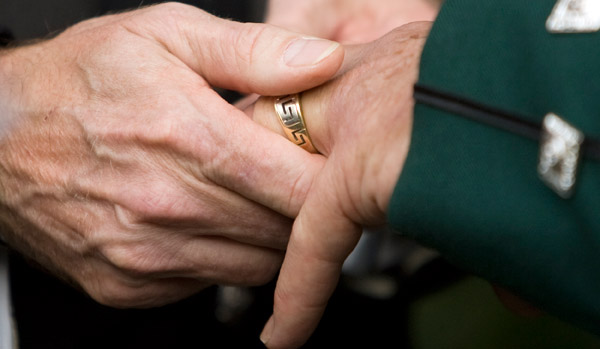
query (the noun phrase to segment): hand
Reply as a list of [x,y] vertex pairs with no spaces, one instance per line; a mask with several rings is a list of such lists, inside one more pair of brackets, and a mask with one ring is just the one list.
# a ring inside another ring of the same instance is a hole
[[290,217],[296,216],[315,175],[324,162],[252,122],[240,111],[222,100],[211,86],[262,94],[288,93],[316,86],[333,76],[343,61],[343,50],[334,43],[320,40],[305,41],[297,35],[263,24],[242,24],[219,19],[195,8],[179,4],[166,4],[99,18],[77,24],[55,38],[38,44],[0,52],[0,113],[2,117],[0,141],[0,198],[4,240],[46,268],[77,284],[99,302],[118,307],[148,307],[168,303],[187,296],[211,284],[254,285],[270,280],[279,268],[291,227]]
[[[420,54],[430,27],[430,23],[414,23],[403,27],[370,44],[347,49],[346,60],[342,70],[344,74],[322,87],[305,92],[302,96],[302,106],[308,130],[316,147],[327,159],[324,167],[315,180],[295,222],[275,292],[274,311],[261,337],[269,348],[286,348],[301,346],[314,330],[335,287],[344,261],[359,240],[362,227],[385,224],[386,210],[409,148],[413,113],[413,86],[417,79]],[[258,122],[277,132],[283,134],[273,110],[273,98],[263,98],[247,111]]]
[[310,35],[326,38],[348,44],[366,43],[381,37],[393,29],[410,22],[419,21],[433,21],[438,11],[440,1],[430,0],[307,0],[302,1],[290,0],[269,0],[268,7],[267,22],[281,27]]
[[[261,337],[270,348],[299,347],[313,331],[337,282],[344,260],[355,246],[361,233],[360,226],[383,224],[388,203],[408,152],[413,114],[412,90],[417,78],[420,54],[430,26],[425,23],[414,23],[398,29],[379,40],[362,46],[347,48],[346,58],[339,77],[330,83],[302,94],[303,113],[313,142],[327,159],[323,172],[319,174],[296,221],[275,294],[274,314],[266,326]],[[262,98],[245,112],[259,123],[285,137],[273,108],[274,98]],[[542,312],[503,287],[494,284],[494,289],[500,301],[511,311],[525,317],[538,317]]]

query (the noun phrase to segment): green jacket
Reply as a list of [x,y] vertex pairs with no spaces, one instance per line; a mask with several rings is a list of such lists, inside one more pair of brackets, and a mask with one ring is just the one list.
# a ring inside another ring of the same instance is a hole
[[[548,312],[600,335],[600,163],[597,158],[582,157],[574,196],[564,200],[540,180],[537,169],[540,142],[520,134],[465,117],[460,111],[451,112],[428,103],[417,103],[410,151],[390,204],[389,219],[396,230],[440,251],[446,258],[472,272],[509,289]],[[528,125],[540,124],[549,112],[555,113],[583,132],[587,139],[600,140],[600,32],[563,34],[551,33],[545,28],[557,0],[447,0],[431,32],[422,57],[419,85],[466,99],[481,105],[516,115]]]

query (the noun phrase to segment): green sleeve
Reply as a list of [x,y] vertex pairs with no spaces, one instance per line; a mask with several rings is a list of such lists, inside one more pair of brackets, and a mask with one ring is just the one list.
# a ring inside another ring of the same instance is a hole
[[[600,335],[600,162],[584,158],[579,174],[575,195],[569,200],[562,199],[540,181],[537,174],[539,144],[533,140],[417,103],[409,155],[394,192],[389,209],[389,221],[397,231],[439,251],[451,261],[474,273],[514,291],[523,298],[552,314]],[[435,23],[422,56],[419,84],[458,95],[488,106],[527,116],[538,124],[549,111],[558,114],[591,138],[600,139],[600,33],[578,34],[549,34],[544,26],[557,0],[448,0]]]

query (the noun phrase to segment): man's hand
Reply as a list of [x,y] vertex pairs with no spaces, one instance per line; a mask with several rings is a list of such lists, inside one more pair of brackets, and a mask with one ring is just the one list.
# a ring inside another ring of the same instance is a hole
[[288,29],[315,36],[322,37],[348,44],[366,43],[379,38],[393,29],[410,22],[421,21],[432,21],[436,16],[440,1],[434,0],[307,0],[300,1],[291,0],[269,0],[267,22]]
[[323,159],[309,154],[252,122],[240,111],[222,100],[211,86],[267,95],[295,92],[321,84],[336,73],[343,59],[343,50],[334,42],[304,38],[267,25],[235,23],[217,18],[195,8],[179,4],[165,4],[136,11],[93,19],[72,27],[54,39],[21,48],[0,52],[0,198],[4,240],[42,265],[77,284],[101,303],[121,307],[148,307],[179,300],[213,283],[253,285],[268,281],[278,271],[291,226],[290,217],[296,216],[315,175],[322,167]]
[[[430,27],[430,23],[414,23],[403,27],[370,44],[347,49],[346,61],[343,68],[344,74],[322,87],[305,92],[302,96],[302,106],[308,130],[316,147],[327,159],[326,164],[315,180],[296,220],[275,293],[274,312],[261,337],[269,348],[288,348],[302,345],[314,330],[335,287],[344,261],[358,241],[363,226],[384,224],[388,204],[409,149],[413,110],[413,86],[417,79],[420,54]],[[247,112],[258,122],[277,132],[282,132],[273,110],[273,98],[263,98]]]
[[[329,159],[311,188],[306,202],[295,224],[275,294],[274,312],[261,337],[269,348],[285,348],[301,346],[314,330],[336,285],[344,260],[356,245],[363,226],[383,224],[388,203],[408,152],[413,114],[413,87],[417,77],[421,51],[430,27],[428,23],[414,23],[398,29],[379,40],[365,45],[347,48],[346,58],[339,77],[324,86],[302,93],[302,109],[310,135],[317,148]],[[273,108],[274,98],[260,98],[256,104],[247,108],[246,113],[259,123],[285,137]],[[539,316],[541,312],[506,289],[494,286],[499,299],[509,310],[526,317]]]

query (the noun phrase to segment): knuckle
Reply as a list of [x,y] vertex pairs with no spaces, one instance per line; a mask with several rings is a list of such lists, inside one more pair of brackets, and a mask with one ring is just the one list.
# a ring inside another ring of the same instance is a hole
[[179,124],[175,117],[162,117],[157,119],[148,129],[141,133],[146,135],[147,141],[152,144],[171,146],[171,147],[177,145],[178,141],[178,137],[181,135],[180,130]]
[[173,194],[177,191],[173,183],[162,181],[154,181],[151,188],[145,193],[141,194],[141,197],[132,206],[132,221],[136,223],[142,223],[150,221],[159,220],[170,221],[179,219],[183,215],[185,215],[184,198]]
[[197,198],[191,195],[181,183],[181,176],[169,174],[155,174],[147,173],[154,170],[150,169],[143,175],[147,178],[140,178],[141,182],[134,188],[118,194],[119,204],[114,206],[115,216],[120,229],[133,230],[143,228],[146,223],[156,223],[179,222],[189,220],[201,222],[217,222],[218,218],[223,216],[222,210],[210,206],[200,207],[196,202]]
[[159,270],[158,266],[160,262],[155,258],[152,250],[142,245],[133,243],[131,244],[114,244],[111,246],[101,249],[101,253],[111,266],[123,274],[136,279],[145,279],[149,275]]
[[313,173],[309,172],[307,167],[304,167],[294,180],[289,191],[289,197],[287,201],[287,207],[284,207],[285,212],[291,213],[294,217],[298,215],[301,207],[305,201],[308,194],[309,188],[311,188],[315,177]]
[[101,285],[87,293],[97,302],[110,307],[122,309],[133,308],[141,309],[165,305],[182,299],[190,295],[207,286],[193,282],[193,287],[189,286],[192,284],[168,283],[159,281],[136,282],[127,281],[127,279],[113,277],[103,281]]
[[179,19],[187,13],[191,7],[182,3],[176,2],[165,2],[151,7],[153,12],[153,13],[159,16],[164,18],[175,19]]
[[[182,107],[175,110],[164,110],[163,101],[158,102],[162,104],[157,107],[156,114],[160,114],[149,118],[143,125],[132,125],[130,134],[125,136],[128,138],[133,138],[144,145],[152,147],[156,146],[172,150],[178,146],[181,142],[182,128],[179,112],[184,113],[187,111]],[[179,99],[172,99],[175,106],[178,102],[185,103]]]
[[140,295],[138,295],[136,291],[124,285],[118,285],[114,282],[109,282],[90,294],[91,297],[100,304],[115,308],[132,308],[138,306],[140,303]]
[[134,204],[131,209],[127,209],[120,205],[115,205],[115,208],[114,208],[116,220],[119,226],[123,229],[128,229],[132,230],[138,228],[139,224],[141,224],[145,218],[138,207],[138,204]]
[[238,67],[242,68],[247,67],[251,67],[255,57],[261,54],[260,53],[263,42],[267,41],[267,38],[270,26],[265,24],[247,23],[241,23],[239,29],[235,33],[236,36],[234,41],[237,51],[236,60],[237,58]]
[[142,287],[135,287],[133,283],[117,273],[113,272],[106,273],[106,270],[102,271],[98,271],[93,278],[88,275],[80,284],[87,294],[98,303],[115,308],[128,308],[139,307],[143,305],[145,297],[143,293],[146,290]]
[[195,21],[191,17],[192,14],[196,15],[204,13],[204,12],[193,6],[177,2],[168,2],[155,5],[150,7],[150,16],[163,26],[165,31],[170,32],[173,30],[177,30],[188,23],[192,23]]

